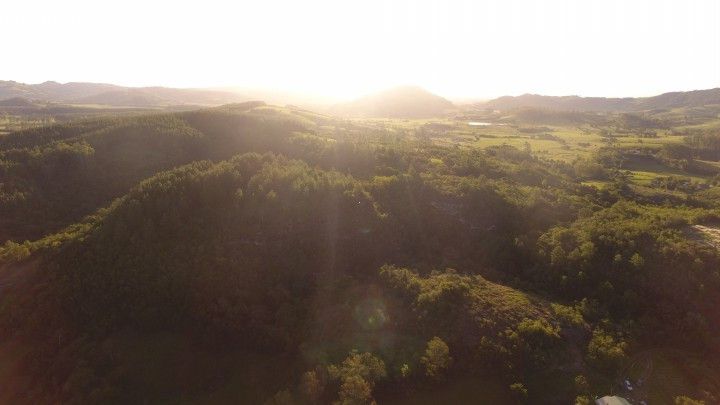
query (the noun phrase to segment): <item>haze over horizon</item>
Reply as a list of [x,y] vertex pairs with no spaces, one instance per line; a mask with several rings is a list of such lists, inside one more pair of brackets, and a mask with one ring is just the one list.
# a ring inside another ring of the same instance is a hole
[[[519,0],[482,2],[454,1],[390,2],[371,1],[343,3],[323,0],[298,3],[279,0],[257,3],[228,4],[217,0],[201,8],[182,2],[155,2],[148,4],[134,0],[110,7],[83,0],[59,3],[42,0],[6,4],[7,20],[0,27],[0,35],[6,38],[5,53],[13,56],[0,69],[0,79],[31,83],[53,80],[60,82],[99,82],[130,86],[156,86],[194,88],[235,87],[284,91],[345,100],[401,85],[414,84],[449,99],[487,98],[528,93],[560,96],[641,97],[670,92],[720,87],[720,1],[695,1],[579,2],[563,0],[540,3]],[[44,30],[27,30],[27,17]]]

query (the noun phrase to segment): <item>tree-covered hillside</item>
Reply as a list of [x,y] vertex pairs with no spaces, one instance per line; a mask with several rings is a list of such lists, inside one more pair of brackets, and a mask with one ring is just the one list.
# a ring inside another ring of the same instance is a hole
[[[340,404],[451,402],[474,403],[589,403],[595,397],[622,390],[623,379],[646,380],[634,393],[664,404],[682,395],[713,403],[720,398],[720,342],[713,326],[720,323],[720,254],[708,235],[720,220],[716,188],[711,177],[702,185],[670,179],[656,185],[634,185],[622,168],[638,156],[609,144],[569,162],[505,144],[468,148],[467,137],[484,135],[453,134],[451,123],[346,120],[294,108],[247,103],[189,112],[87,120],[15,132],[0,138],[0,335],[0,403],[195,403]],[[687,134],[691,156],[713,148],[712,134],[700,139]],[[517,128],[530,137],[552,131],[524,122]],[[657,158],[673,165],[689,159],[657,153]],[[602,126],[620,118],[603,116]],[[604,181],[602,188],[587,182]]]

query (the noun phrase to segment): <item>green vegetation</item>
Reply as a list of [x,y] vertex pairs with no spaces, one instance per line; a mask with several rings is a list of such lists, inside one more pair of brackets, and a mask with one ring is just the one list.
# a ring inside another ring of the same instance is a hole
[[452,362],[449,351],[449,347],[443,340],[438,337],[434,337],[428,342],[425,354],[421,359],[421,361],[424,365],[426,369],[426,376],[431,377],[440,378],[445,371],[449,368]]
[[716,403],[720,395],[720,340],[712,327],[720,322],[720,254],[712,237],[720,220],[717,117],[694,116],[689,109],[625,113],[469,110],[451,119],[341,119],[292,107],[277,107],[255,102],[194,111],[89,119],[22,130],[0,136],[0,379],[2,403],[266,403],[270,404],[463,403],[469,398],[490,403],[591,403],[591,398],[623,390],[624,378],[646,382],[634,392],[653,403]]

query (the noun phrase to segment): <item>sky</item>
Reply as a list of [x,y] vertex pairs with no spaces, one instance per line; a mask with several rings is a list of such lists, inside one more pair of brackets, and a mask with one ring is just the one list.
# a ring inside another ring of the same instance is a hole
[[593,96],[649,96],[664,92],[720,87],[720,0],[445,0],[439,1],[407,0],[320,0],[186,1],[10,0],[3,2],[0,22],[3,56],[0,60],[0,79],[36,84],[45,80],[103,82],[132,86],[207,87],[231,86],[301,92],[344,100],[399,85],[417,85],[452,99],[478,99],[527,93]]

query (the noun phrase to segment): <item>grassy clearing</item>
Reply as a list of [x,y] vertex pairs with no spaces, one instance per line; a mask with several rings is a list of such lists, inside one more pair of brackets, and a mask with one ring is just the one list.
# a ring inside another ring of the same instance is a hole
[[684,395],[692,397],[698,397],[695,389],[699,386],[717,385],[720,380],[720,376],[717,370],[712,370],[703,365],[702,361],[684,352],[676,350],[655,349],[639,354],[631,361],[631,365],[627,372],[627,377],[634,381],[642,378],[644,381],[641,386],[637,387],[633,396],[639,399],[643,399],[650,404],[660,403],[658,404],[671,403],[676,396]]
[[644,156],[634,156],[626,161],[623,165],[623,169],[627,170],[631,172],[631,180],[636,183],[642,185],[649,185],[653,179],[660,177],[675,176],[679,176],[689,178],[695,181],[702,182],[710,176],[702,176],[686,172],[677,168],[668,166],[650,157]]
[[[699,182],[705,181],[713,176],[692,174],[677,168],[668,166],[655,159],[644,155],[648,151],[658,151],[666,145],[683,143],[683,137],[670,130],[656,130],[656,137],[643,137],[635,133],[631,133],[624,135],[615,133],[614,137],[602,137],[601,128],[584,126],[539,126],[494,124],[496,125],[471,126],[463,121],[441,120],[362,120],[365,125],[380,125],[394,130],[425,137],[438,146],[472,149],[484,149],[495,146],[508,145],[523,150],[529,150],[543,159],[572,163],[579,158],[589,158],[600,148],[612,145],[626,151],[631,157],[621,168],[630,172],[630,181],[638,185],[649,186],[654,178],[670,176],[686,177]],[[710,169],[720,169],[720,162],[699,162]],[[595,181],[584,184],[603,189],[608,183]],[[636,156],[632,156],[633,151],[643,151]]]
[[0,115],[0,135],[29,128],[52,124],[56,121],[51,118],[38,118],[9,115]]
[[636,149],[640,148],[645,149],[653,149],[657,150],[661,148],[665,145],[674,143],[678,144],[683,142],[683,138],[681,136],[663,135],[656,138],[646,138],[635,136],[618,137],[614,138],[618,147],[630,149]]
[[527,132],[527,127],[503,125],[473,126],[462,123],[454,123],[451,129],[434,134],[431,138],[432,142],[439,145],[482,149],[493,146],[508,145],[523,149],[527,148],[543,157],[556,160],[571,162],[579,156],[587,156],[603,145],[602,137],[584,128],[560,127],[545,127],[537,132]]
[[600,190],[602,190],[608,187],[611,183],[612,182],[606,181],[595,180],[592,180],[588,181],[584,181],[580,184],[587,186],[594,187]]

